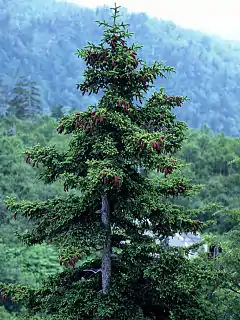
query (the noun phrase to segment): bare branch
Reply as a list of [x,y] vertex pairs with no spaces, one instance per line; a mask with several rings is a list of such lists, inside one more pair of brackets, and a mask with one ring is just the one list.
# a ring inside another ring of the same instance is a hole
[[229,290],[239,295],[240,295],[240,291],[238,291],[232,288],[228,288]]
[[88,269],[82,270],[85,272],[93,272],[95,274],[102,271],[101,267],[100,269]]

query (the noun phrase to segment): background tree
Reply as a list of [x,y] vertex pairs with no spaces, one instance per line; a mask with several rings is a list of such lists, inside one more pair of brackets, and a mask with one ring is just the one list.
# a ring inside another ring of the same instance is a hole
[[0,115],[1,117],[6,115],[7,113],[9,101],[8,100],[9,90],[8,86],[7,86],[4,84],[2,79],[0,79]]
[[[209,255],[212,259],[212,268],[216,270],[221,270],[221,277],[218,288],[211,294],[210,298],[217,311],[217,319],[222,320],[229,319],[236,320],[239,318],[240,302],[240,268],[239,270],[240,262],[240,248],[239,239],[240,225],[239,223],[240,219],[239,208],[230,210],[226,208],[221,211],[228,217],[228,220],[232,222],[232,228],[226,232],[220,234],[218,233],[209,233],[205,235],[205,240],[209,247],[217,251],[218,251],[217,256]],[[200,255],[197,262],[201,264],[200,259],[206,260],[206,255]]]
[[[29,247],[24,246],[15,235],[16,232],[22,232],[31,227],[31,222],[23,218],[19,218],[16,222],[13,217],[8,216],[3,200],[6,196],[11,194],[19,199],[25,198],[32,201],[38,199],[45,200],[65,193],[59,184],[47,185],[38,180],[33,170],[25,164],[24,159],[26,146],[39,143],[42,145],[52,143],[64,149],[66,140],[59,137],[55,131],[56,121],[44,115],[41,119],[29,119],[21,120],[14,117],[7,116],[0,119],[0,143],[1,147],[0,158],[0,240],[0,282],[13,283],[19,282],[35,286],[40,286],[40,279],[44,278],[47,274],[53,274],[62,269],[57,260],[57,251],[52,246],[40,245]],[[6,320],[13,319],[12,312],[17,310],[16,305],[11,303],[9,300],[5,301],[0,300],[0,319]],[[8,136],[9,125],[16,127],[17,136]],[[6,309],[12,313],[7,314],[3,311]]]
[[[46,242],[57,245],[60,250],[60,264],[65,265],[65,271],[50,278],[39,288],[29,288],[19,285],[7,285],[2,283],[1,298],[24,303],[29,315],[38,314],[43,317],[51,315],[52,319],[117,319],[216,319],[216,310],[207,297],[217,288],[220,272],[211,272],[211,263],[198,264],[196,260],[189,260],[186,256],[187,250],[176,248],[166,248],[161,244],[165,238],[179,232],[193,232],[202,231],[203,223],[193,217],[200,211],[185,208],[172,202],[172,197],[189,196],[200,187],[191,185],[190,181],[182,175],[182,166],[173,155],[180,149],[185,136],[186,124],[177,120],[171,109],[181,106],[187,97],[179,96],[168,96],[162,88],[156,92],[143,104],[144,95],[158,76],[165,77],[165,73],[174,69],[157,62],[150,66],[136,56],[139,46],[128,44],[128,39],[131,35],[124,24],[116,24],[119,9],[115,6],[112,26],[105,21],[98,24],[105,27],[102,42],[98,45],[90,44],[82,50],[78,50],[77,55],[83,58],[87,65],[84,75],[84,81],[76,86],[83,94],[103,91],[103,95],[97,106],[91,106],[85,111],[66,116],[59,122],[58,133],[72,134],[68,150],[59,151],[53,146],[43,147],[37,146],[26,153],[26,162],[39,168],[41,178],[48,184],[60,179],[63,183],[67,196],[35,202],[8,200],[6,204],[16,219],[20,214],[34,222],[34,226],[19,237],[27,244],[32,245]],[[149,173],[155,169],[159,174],[152,180]],[[146,175],[141,175],[138,171],[139,166],[145,169]]]
[[221,287],[217,292],[215,299],[217,305],[221,311],[219,315],[219,320],[226,319],[231,319],[236,320],[239,318],[240,306],[240,240],[240,211],[238,207],[237,209],[227,212],[227,215],[230,215],[233,222],[233,227],[227,232],[220,236],[214,236],[215,244],[222,247],[223,253],[219,257],[219,258],[216,262],[216,267],[224,270],[225,275],[223,283]]
[[56,118],[58,120],[60,120],[65,115],[75,111],[75,109],[68,106],[64,106],[60,104],[56,104],[58,105],[54,105],[51,109],[51,117]]
[[55,105],[51,108],[51,116],[54,118],[59,119],[63,117],[64,115],[64,109],[63,111],[64,106],[59,104]]
[[18,118],[22,119],[32,117],[36,114],[42,114],[41,98],[40,91],[35,81],[31,81],[25,77],[20,77],[20,80],[16,84],[12,91],[12,97],[9,103],[9,108],[8,110],[9,114],[14,115]]
[[200,131],[188,130],[188,137],[178,155],[188,166],[185,169],[185,174],[192,179],[193,183],[199,183],[204,184],[204,187],[198,195],[191,199],[181,199],[181,203],[188,206],[198,208],[209,203],[216,203],[219,207],[212,217],[212,211],[207,212],[199,217],[201,220],[206,221],[213,218],[217,222],[209,227],[209,231],[216,233],[223,233],[231,230],[235,224],[235,220],[229,215],[225,214],[226,211],[235,209],[240,207],[240,200],[239,196],[240,192],[240,168],[234,159],[238,157],[240,153],[240,146],[239,139],[235,139],[227,137],[222,134],[214,134],[214,132],[205,126]]

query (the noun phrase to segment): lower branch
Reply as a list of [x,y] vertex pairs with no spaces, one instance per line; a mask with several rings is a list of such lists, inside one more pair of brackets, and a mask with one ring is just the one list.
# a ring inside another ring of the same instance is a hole
[[82,271],[87,272],[93,272],[95,274],[102,271],[100,270],[102,269],[95,269],[97,270],[91,269],[86,269]]

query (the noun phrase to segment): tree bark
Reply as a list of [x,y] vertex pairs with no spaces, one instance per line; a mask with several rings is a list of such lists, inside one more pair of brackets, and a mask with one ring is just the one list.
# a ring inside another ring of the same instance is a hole
[[103,251],[102,256],[102,288],[103,294],[107,295],[109,290],[110,281],[111,275],[111,235],[110,216],[110,212],[108,199],[106,195],[102,196],[101,219],[105,230],[105,235]]

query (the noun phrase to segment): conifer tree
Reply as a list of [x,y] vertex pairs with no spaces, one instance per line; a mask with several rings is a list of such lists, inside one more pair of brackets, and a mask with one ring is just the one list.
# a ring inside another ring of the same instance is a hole
[[8,97],[8,92],[9,90],[7,86],[3,83],[2,79],[0,79],[0,117],[2,117],[6,115],[7,114],[8,104],[9,104]]
[[[217,275],[210,272],[212,265],[198,265],[195,259],[187,259],[186,250],[164,246],[164,240],[178,232],[201,232],[204,224],[192,217],[199,212],[187,209],[174,203],[173,197],[192,195],[198,187],[192,185],[181,173],[182,166],[173,155],[180,149],[187,128],[184,122],[176,121],[173,109],[181,106],[187,98],[183,96],[168,96],[162,87],[143,103],[147,92],[157,77],[165,77],[165,73],[175,70],[157,61],[150,67],[136,55],[140,47],[134,44],[129,45],[130,34],[125,23],[118,24],[119,7],[113,7],[113,25],[104,21],[99,23],[104,29],[102,42],[98,45],[90,43],[76,54],[86,62],[83,82],[76,85],[83,94],[97,94],[100,90],[103,94],[98,104],[91,106],[85,111],[67,115],[60,120],[57,130],[59,134],[70,134],[69,149],[61,153],[53,146],[43,147],[37,146],[27,152],[26,162],[38,168],[41,177],[47,184],[58,180],[62,181],[67,196],[40,202],[17,202],[13,199],[8,199],[7,205],[15,220],[20,215],[27,217],[33,222],[33,226],[19,237],[28,245],[46,242],[55,245],[59,248],[59,262],[66,268],[63,272],[46,280],[39,290],[15,284],[7,285],[2,283],[2,297],[23,303],[30,315],[38,315],[46,319],[123,319],[167,319],[184,320],[203,319],[207,320],[216,319],[214,309],[206,298],[214,290]],[[158,173],[152,179],[151,174],[155,169]],[[139,167],[144,168],[145,175],[139,172]]]
[[59,119],[63,117],[64,115],[64,106],[59,104],[54,105],[51,109],[51,116],[54,118]]
[[39,88],[36,82],[30,80],[25,77],[20,77],[19,81],[16,84],[12,91],[12,98],[9,103],[9,107],[8,112],[12,114],[21,119],[26,118],[32,117],[36,114],[41,114],[42,110],[41,101],[41,96]]

